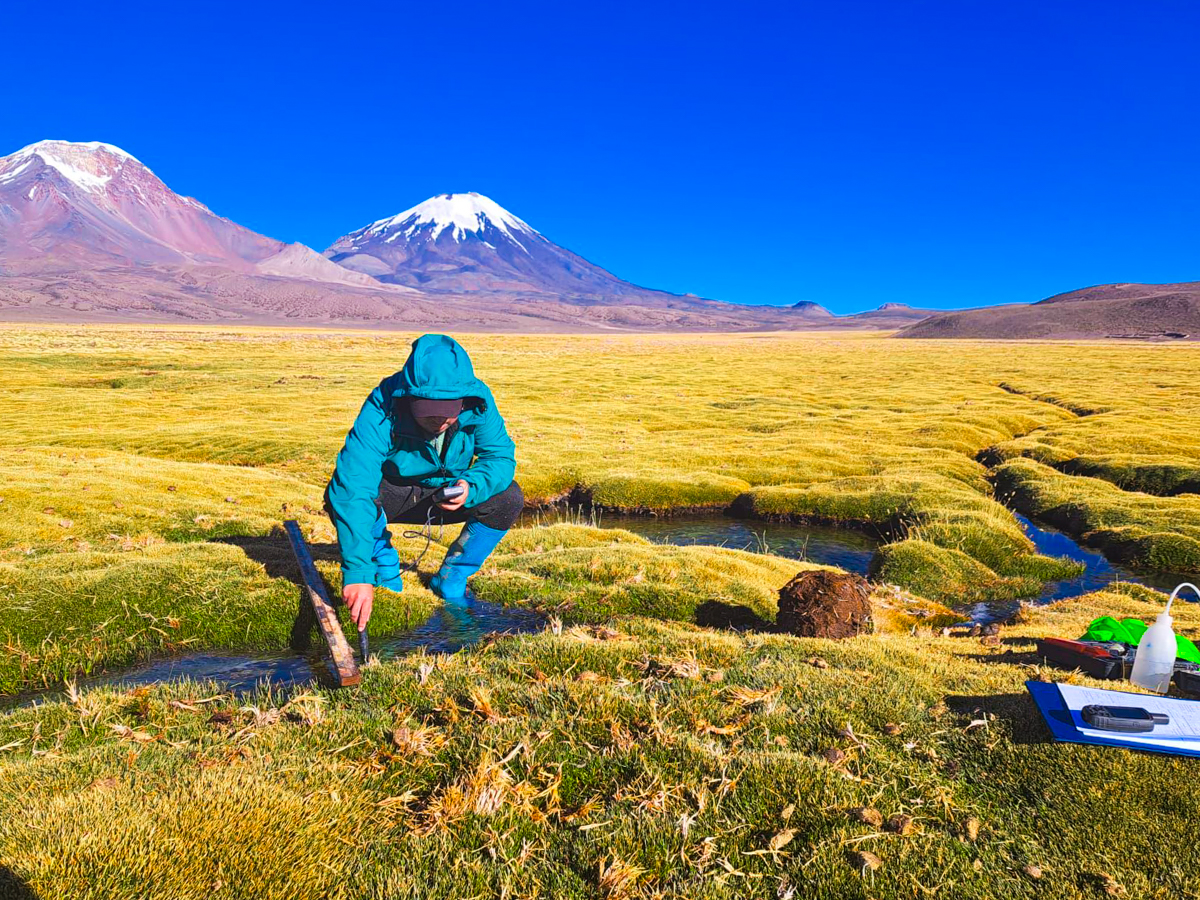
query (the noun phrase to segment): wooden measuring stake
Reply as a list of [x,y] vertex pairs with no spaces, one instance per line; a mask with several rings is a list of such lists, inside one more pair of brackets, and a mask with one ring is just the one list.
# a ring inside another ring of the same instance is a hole
[[337,681],[340,687],[358,685],[361,681],[361,676],[352,651],[343,632],[336,613],[326,593],[323,581],[317,571],[307,545],[296,520],[285,520],[284,525],[304,582],[304,589],[310,599],[319,626],[329,647]]

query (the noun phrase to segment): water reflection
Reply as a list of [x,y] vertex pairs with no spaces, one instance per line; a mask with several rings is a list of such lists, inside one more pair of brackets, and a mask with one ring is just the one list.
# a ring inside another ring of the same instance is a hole
[[[215,683],[221,691],[242,695],[268,684],[277,687],[305,685],[326,679],[326,663],[321,657],[290,654],[245,655],[210,653],[197,653],[181,656],[161,658],[120,672],[79,679],[78,688],[116,687],[129,688],[182,679]],[[384,659],[405,655],[423,647],[433,653],[451,653],[477,642],[491,633],[532,633],[544,628],[545,617],[533,611],[477,601],[465,606],[445,606],[433,613],[422,625],[411,631],[380,641],[371,648],[372,655]],[[1,705],[16,706],[60,698],[61,689],[16,696]]]
[[627,529],[656,543],[679,545],[699,544],[763,552],[819,564],[836,566],[850,572],[865,575],[879,543],[864,533],[846,528],[776,523],[719,516],[668,518],[609,516],[598,521],[599,527]]

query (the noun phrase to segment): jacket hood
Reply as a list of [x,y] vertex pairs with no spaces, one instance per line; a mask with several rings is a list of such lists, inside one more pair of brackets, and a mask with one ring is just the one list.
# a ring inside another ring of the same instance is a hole
[[426,334],[415,340],[408,358],[399,374],[399,387],[404,395],[440,400],[463,399],[469,406],[483,404],[488,394],[486,386],[475,377],[473,366],[465,349],[451,337],[439,334]]

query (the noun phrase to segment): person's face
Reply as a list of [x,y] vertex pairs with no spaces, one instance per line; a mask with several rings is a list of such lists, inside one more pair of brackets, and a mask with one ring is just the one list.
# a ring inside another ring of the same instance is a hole
[[417,424],[426,432],[433,435],[440,434],[449,428],[453,423],[457,421],[457,416],[449,418],[437,416],[416,417]]

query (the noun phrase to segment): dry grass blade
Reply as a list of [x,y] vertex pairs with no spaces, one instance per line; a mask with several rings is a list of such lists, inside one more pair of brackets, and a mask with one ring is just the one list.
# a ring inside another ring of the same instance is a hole
[[310,727],[321,723],[324,719],[324,707],[325,699],[322,695],[308,692],[295,696],[280,710],[288,720],[298,722]]
[[422,725],[413,726],[401,725],[391,732],[391,741],[398,754],[406,756],[414,756],[425,757],[431,756],[446,744],[447,739],[444,733],[438,728]]
[[855,733],[851,725],[847,721],[837,732],[838,736],[851,742],[860,749],[866,749],[866,745]]
[[743,708],[762,707],[769,710],[775,706],[775,702],[782,691],[779,687],[767,689],[756,689],[744,686],[731,686],[724,691],[730,701]]
[[791,828],[785,828],[773,836],[769,842],[769,849],[773,851],[780,851],[792,841],[796,834],[796,830]]
[[660,679],[677,678],[692,679],[699,678],[704,670],[693,650],[689,650],[679,657],[657,658],[644,657],[640,667],[647,677]]
[[272,725],[278,722],[281,716],[281,710],[277,708],[269,708],[264,710],[252,705],[248,705],[240,709],[241,712],[252,716],[254,727],[260,727]]
[[622,900],[633,895],[647,874],[647,870],[639,866],[624,861],[616,857],[600,862],[599,873],[599,886],[601,893],[606,900]]
[[434,795],[422,813],[423,821],[417,833],[426,834],[451,827],[468,814],[491,816],[504,809],[523,814],[537,821],[544,821],[546,817],[533,803],[547,794],[526,781],[516,781],[505,767],[504,762],[487,754],[474,769]]
[[418,683],[423,686],[427,683],[429,677],[436,667],[436,663],[429,661],[421,661],[417,667],[417,671]]
[[155,740],[154,736],[146,732],[133,729],[121,723],[112,723],[109,727],[115,734],[123,739],[131,740],[137,743],[149,743]]
[[385,798],[377,802],[376,807],[384,810],[407,809],[419,799],[417,794],[411,790],[407,790],[401,794]]
[[471,689],[468,695],[473,711],[488,722],[498,722],[503,718],[494,706],[491,691],[481,686],[477,686]]

